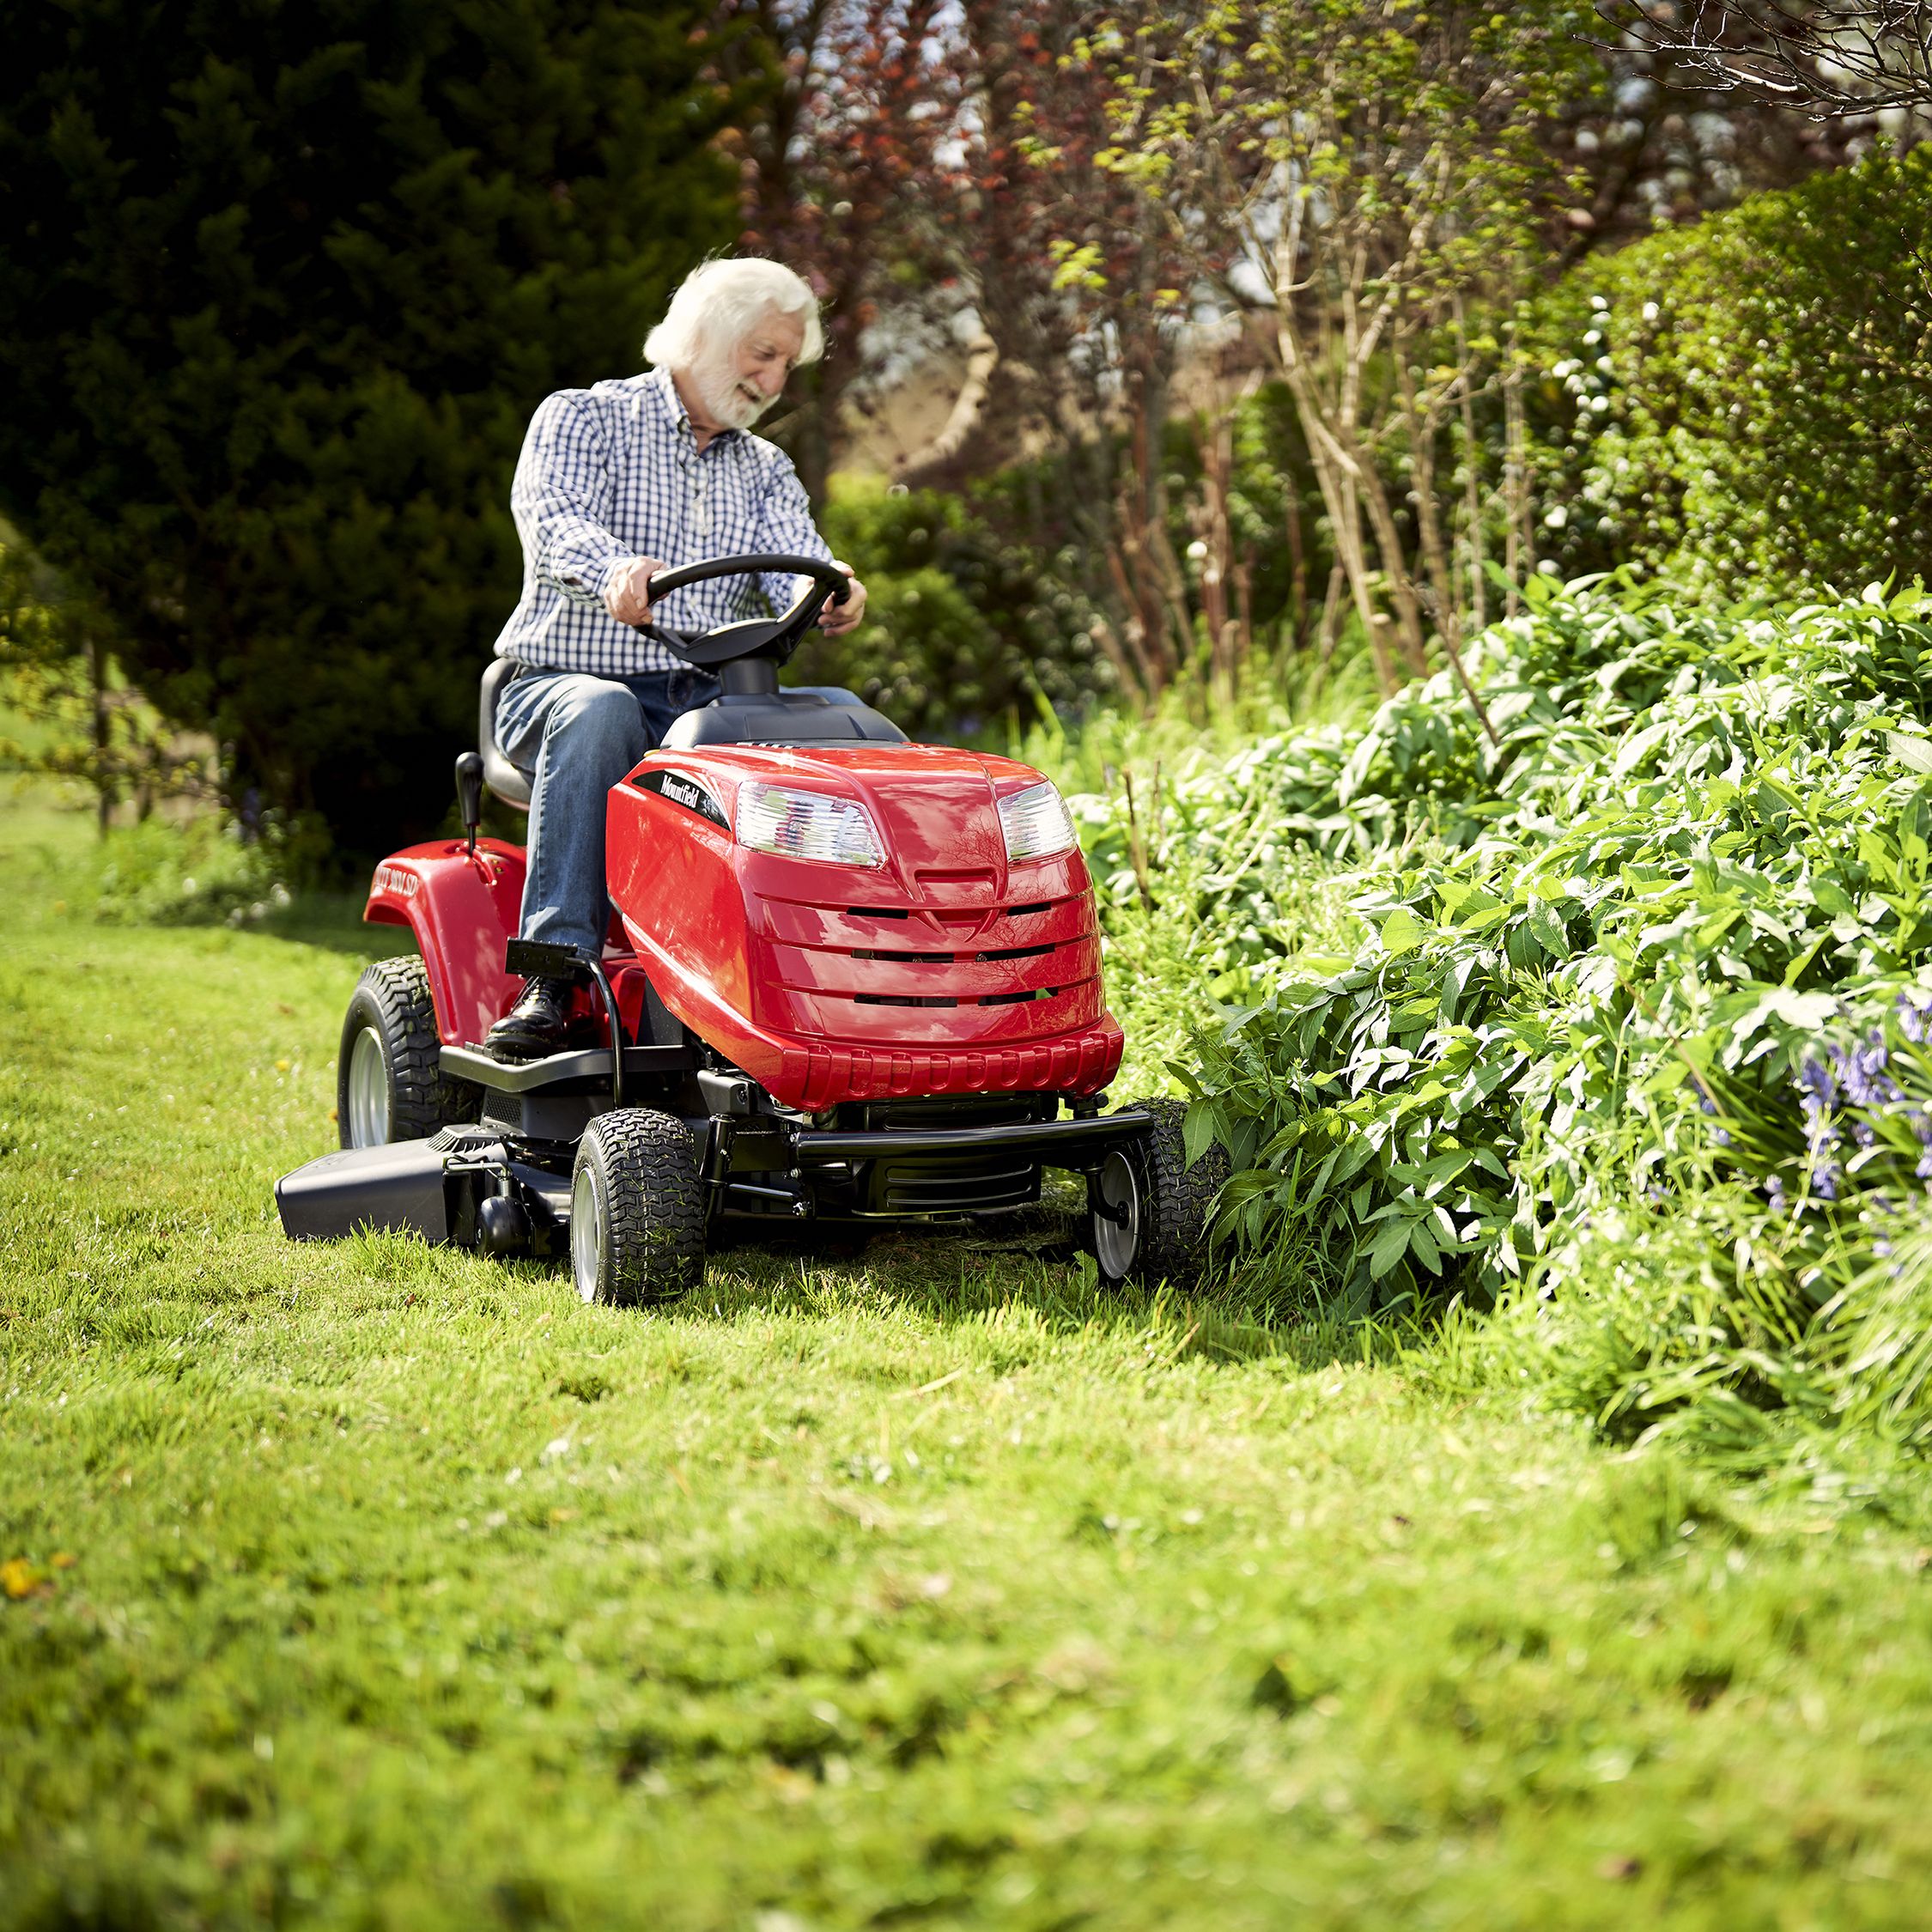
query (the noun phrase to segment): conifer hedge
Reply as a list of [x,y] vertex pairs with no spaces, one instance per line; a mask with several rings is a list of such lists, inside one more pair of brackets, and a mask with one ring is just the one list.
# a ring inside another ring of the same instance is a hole
[[105,608],[130,671],[170,716],[211,729],[226,748],[230,794],[319,815],[349,849],[383,849],[445,814],[452,753],[471,729],[477,674],[519,583],[507,485],[529,412],[547,391],[637,368],[641,338],[679,275],[733,234],[732,181],[709,142],[736,103],[705,79],[704,0],[268,0],[250,7],[28,0],[9,8],[0,80],[0,507],[44,556]]

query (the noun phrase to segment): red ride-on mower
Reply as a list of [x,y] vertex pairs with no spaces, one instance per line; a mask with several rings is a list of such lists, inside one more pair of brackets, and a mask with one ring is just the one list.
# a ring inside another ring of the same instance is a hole
[[[794,1222],[951,1221],[1037,1200],[1043,1166],[1086,1176],[1092,1249],[1103,1279],[1193,1279],[1223,1159],[1186,1163],[1177,1103],[1102,1111],[1124,1042],[1103,1001],[1095,896],[1060,794],[1033,769],[997,756],[919,744],[847,691],[780,689],[775,674],[847,580],[815,558],[752,555],[697,564],[654,579],[652,596],[727,574],[792,573],[811,586],[782,617],[734,623],[698,635],[653,632],[690,664],[718,671],[721,696],[683,717],[608,797],[607,884],[616,915],[601,957],[516,939],[525,853],[477,834],[483,787],[526,807],[527,786],[492,742],[497,663],[483,679],[480,750],[457,760],[465,839],[411,846],[377,867],[365,918],[410,927],[420,954],[379,962],[361,975],[344,1023],[337,1076],[342,1147],[284,1177],[276,1189],[285,1231],[309,1239],[386,1226],[500,1255],[567,1251],[584,1299],[631,1305],[674,1297],[700,1280],[708,1232],[726,1215]],[[519,1063],[492,1058],[479,1044],[531,974],[574,974],[580,989],[568,1050]]]

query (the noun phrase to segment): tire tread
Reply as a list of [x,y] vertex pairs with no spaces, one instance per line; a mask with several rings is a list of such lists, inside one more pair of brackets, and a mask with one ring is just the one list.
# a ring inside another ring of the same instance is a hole
[[1198,1279],[1204,1264],[1209,1216],[1214,1199],[1230,1173],[1227,1151],[1218,1144],[1211,1145],[1191,1167],[1187,1161],[1183,1128],[1186,1104],[1165,1097],[1138,1103],[1155,1116],[1156,1125],[1145,1143],[1144,1220],[1141,1254],[1133,1272],[1149,1284],[1164,1279],[1179,1287],[1192,1287]]
[[653,1109],[627,1108],[594,1116],[586,1133],[576,1159],[598,1163],[609,1219],[605,1267],[607,1299],[615,1305],[640,1306],[676,1299],[697,1286],[703,1274],[707,1217],[705,1195],[691,1132],[682,1121]]
[[420,955],[404,955],[371,963],[359,978],[345,1018],[338,1058],[338,1113],[344,1146],[348,1145],[348,1086],[349,1050],[363,1012],[374,1019],[386,1043],[391,1067],[391,1135],[394,1141],[430,1138],[447,1126],[475,1121],[480,1113],[481,1088],[444,1074],[440,1060],[440,1040],[426,965]]

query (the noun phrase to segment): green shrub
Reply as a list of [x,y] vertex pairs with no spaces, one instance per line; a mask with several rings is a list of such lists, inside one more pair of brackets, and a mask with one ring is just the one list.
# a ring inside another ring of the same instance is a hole
[[1121,798],[1077,799],[1116,956],[1163,978],[1170,1008],[1215,993],[1242,1002],[1198,1034],[1174,1071],[1194,1091],[1189,1142],[1225,1144],[1236,1169],[1220,1202],[1245,1292],[1333,1316],[1431,1304],[1450,1320],[1423,1371],[1578,1412],[1623,1438],[1670,1435],[1734,1473],[1793,1474],[1818,1492],[1872,1496],[1932,1443],[1932,1359],[1919,1318],[1932,1303],[1932,1058],[1923,1042],[1932,1005],[1932,741],[1919,711],[1932,663],[1932,593],[1727,609],[1649,588],[1534,580],[1524,615],[1485,634],[1471,660],[1502,744],[1492,748],[1447,673],[1400,692],[1357,727],[1305,728],[1184,770],[1129,816]]
[[1852,590],[1874,576],[1910,580],[1932,550],[1932,153],[1922,146],[1904,160],[1874,159],[1584,264],[1526,318],[1525,349],[1542,367],[1539,546],[1566,575],[1639,559],[1689,586],[1725,592],[1826,586]]
[[[1792,1078],[1821,1034],[1868,1024],[1932,967],[1932,920],[1922,911],[1932,805],[1932,747],[1915,708],[1932,647],[1925,596],[1726,615],[1643,592],[1538,583],[1527,615],[1486,635],[1475,659],[1502,745],[1492,750],[1445,673],[1396,696],[1360,730],[1290,733],[1169,790],[1155,875],[1177,847],[1225,854],[1204,920],[1220,929],[1222,990],[1252,989],[1249,1005],[1205,1040],[1194,1133],[1223,1139],[1238,1169],[1224,1201],[1233,1227],[1316,1292],[1359,1304],[1449,1282],[1492,1293],[1546,1258],[1556,1231],[1619,1188],[1648,1188],[1661,1162],[1795,1177],[1806,1145]],[[1367,942],[1329,960],[1297,952],[1297,845],[1356,859],[1350,900]],[[1090,851],[1109,882],[1131,829],[1120,806],[1091,807]]]
[[868,587],[867,620],[849,638],[812,638],[799,654],[791,681],[848,685],[915,737],[973,738],[1035,713],[1042,701],[1061,710],[1084,708],[1090,698],[1114,689],[1112,668],[1096,653],[1086,605],[1042,560],[1018,544],[1002,542],[963,498],[937,490],[890,492],[877,482],[848,482],[836,491],[821,525],[834,553],[852,564]]

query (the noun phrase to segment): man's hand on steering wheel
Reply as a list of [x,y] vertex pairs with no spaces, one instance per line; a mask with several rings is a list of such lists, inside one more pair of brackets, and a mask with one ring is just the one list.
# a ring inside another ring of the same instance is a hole
[[868,597],[865,586],[857,579],[849,565],[835,559],[835,567],[843,571],[850,581],[849,592],[844,602],[837,605],[828,604],[817,619],[819,627],[829,635],[839,635],[853,630],[861,622]]
[[609,613],[618,622],[635,628],[651,622],[651,609],[647,593],[650,579],[665,568],[659,561],[647,557],[639,557],[622,562],[612,572],[606,585],[604,599]]

